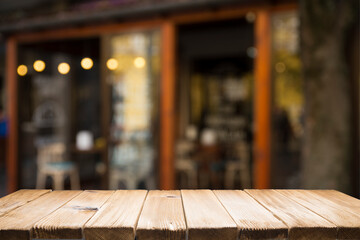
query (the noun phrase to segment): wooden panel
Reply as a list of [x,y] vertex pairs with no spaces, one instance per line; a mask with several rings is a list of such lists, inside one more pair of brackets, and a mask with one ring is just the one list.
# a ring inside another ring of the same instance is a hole
[[237,225],[223,207],[211,190],[181,190],[185,215],[188,229],[188,240],[216,240],[220,239],[225,240],[233,240],[237,238]]
[[336,226],[313,212],[309,210],[292,200],[273,190],[244,190],[247,192],[259,202],[287,225],[289,226],[289,239],[336,239]]
[[6,155],[7,186],[8,193],[16,191],[18,187],[18,121],[18,117],[17,113],[18,109],[18,87],[16,71],[17,67],[17,44],[16,39],[11,37],[7,40],[6,47],[6,76],[7,108],[8,120],[9,124],[8,131],[8,139]]
[[257,52],[257,56],[255,60],[255,68],[254,115],[255,126],[254,153],[254,188],[262,189],[270,187],[270,142],[271,120],[270,106],[271,102],[271,53],[270,55],[271,47],[271,33],[270,24],[271,20],[269,11],[265,10],[257,11],[257,16],[255,24],[255,35]]
[[236,190],[232,191],[226,190],[219,190],[213,191],[228,212],[235,221],[240,231],[239,239],[260,239],[277,238],[275,239],[287,238],[288,228],[285,224],[278,219],[270,212],[261,205],[249,195],[243,191]]
[[0,217],[0,239],[15,240],[20,240],[29,239],[32,227],[38,221],[44,217],[48,215],[60,207],[80,193],[80,191],[53,191],[53,192],[46,194],[27,204],[13,210]]
[[45,194],[51,192],[51,190],[20,190],[16,192],[15,192],[0,199],[0,216],[3,215],[8,212],[25,204],[32,201]]
[[[355,239],[360,236],[360,216],[347,211],[340,205],[335,206],[329,205],[321,198],[317,199],[310,191],[302,190],[279,190],[278,192],[291,199],[297,202],[303,206],[318,214],[336,225],[338,229],[337,239]],[[329,194],[328,197],[325,193],[325,197],[331,199],[334,197]]]
[[[61,39],[85,37],[98,36],[103,34],[116,33],[118,32],[140,30],[155,28],[163,23],[164,21],[172,21],[177,24],[187,24],[210,21],[232,19],[242,17],[251,11],[255,12],[261,10],[269,8],[269,4],[263,4],[234,6],[230,7],[185,13],[178,13],[166,16],[166,20],[162,17],[157,17],[150,19],[130,22],[116,23],[110,23],[93,25],[89,25],[78,27],[71,27],[34,32],[22,33],[15,35],[17,40],[22,43],[45,41],[56,39]],[[271,6],[271,11],[276,11],[293,10],[297,8],[297,3],[287,3]]]
[[116,33],[127,31],[139,31],[157,28],[161,25],[162,21],[159,19],[150,19],[152,20],[147,20],[131,22],[119,23],[110,23],[98,25],[90,25],[79,27],[70,27],[58,29],[54,29],[37,32],[21,33],[15,36],[18,41],[22,43],[36,42],[65,39],[99,36],[103,34]]
[[360,216],[360,200],[335,190],[308,190],[309,193],[314,194],[315,197],[321,197],[322,201],[326,201],[326,204],[333,205],[336,207],[340,205],[343,209],[345,209],[350,212],[352,212]]
[[137,238],[139,240],[146,240],[169,239],[176,240],[185,239],[186,235],[186,226],[180,193],[180,191],[150,191],[148,195],[144,204],[143,210],[140,216],[136,232]]
[[161,89],[160,96],[161,94],[160,124],[161,122],[160,133],[160,189],[165,190],[169,190],[174,189],[175,185],[174,154],[174,134],[175,128],[174,124],[175,118],[175,25],[171,22],[165,22],[162,27],[162,70]]
[[122,240],[135,239],[135,229],[147,192],[146,190],[117,190],[92,218],[85,224],[84,231],[84,235],[87,240],[111,240],[115,239]]
[[99,209],[109,198],[115,191],[84,191],[60,208],[51,214],[42,219],[34,225],[33,232],[33,238],[38,238],[45,239],[49,238],[66,239],[77,239],[82,238],[82,229],[84,225]]

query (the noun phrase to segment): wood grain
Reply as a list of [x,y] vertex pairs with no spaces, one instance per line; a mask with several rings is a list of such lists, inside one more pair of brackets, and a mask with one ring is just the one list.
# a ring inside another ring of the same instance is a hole
[[278,190],[278,192],[295,201],[314,212],[325,218],[336,225],[338,229],[337,239],[355,239],[360,237],[360,216],[357,215],[351,212],[346,211],[341,205],[328,205],[326,199],[338,199],[335,197],[333,197],[325,193],[323,199],[322,197],[316,198],[312,192],[304,190]]
[[122,240],[135,239],[135,231],[137,223],[147,192],[146,190],[117,190],[92,218],[85,224],[84,231],[84,235],[87,240],[114,240],[112,239]]
[[218,200],[212,191],[208,190],[181,190],[181,193],[183,201],[185,215],[188,229],[188,240],[216,240],[220,239],[225,240],[233,240],[237,238],[237,226]]
[[0,216],[3,215],[8,212],[25,204],[32,201],[45,194],[51,192],[51,190],[20,190],[1,198],[0,199]]
[[336,239],[337,232],[336,230],[336,226],[327,220],[313,212],[304,207],[296,202],[286,197],[280,193],[273,190],[244,190],[248,193],[266,208],[272,212],[276,216],[282,220],[285,224],[289,226],[289,233],[288,235],[289,239]]
[[48,239],[77,239],[82,238],[82,229],[85,224],[100,208],[109,198],[115,191],[88,191],[84,191],[63,206],[41,220],[34,225],[33,232],[33,238]]
[[264,239],[275,238],[279,239],[283,238],[287,238],[288,231],[288,227],[249,195],[243,191],[235,190],[230,191],[228,190],[218,190],[214,192],[219,200],[234,220],[236,223],[240,232],[239,239]]
[[185,239],[186,235],[186,225],[181,198],[180,191],[150,191],[147,196],[139,220],[136,232],[136,236],[138,240],[145,240],[169,239],[176,240]]
[[319,197],[328,204],[336,207],[338,206],[342,206],[342,208],[348,210],[346,211],[351,212],[360,216],[360,200],[335,190],[304,190],[312,194],[314,194],[315,197]]
[[34,224],[41,219],[46,216],[53,212],[60,207],[80,193],[80,191],[53,191],[38,198],[30,202],[7,213],[0,217],[0,239],[13,240],[20,240],[29,239],[31,235],[31,231]]

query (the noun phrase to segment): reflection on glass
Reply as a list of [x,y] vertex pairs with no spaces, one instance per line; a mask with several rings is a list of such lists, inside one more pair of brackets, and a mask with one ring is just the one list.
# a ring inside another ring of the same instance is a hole
[[300,152],[301,144],[301,139],[303,131],[302,119],[304,99],[303,90],[303,83],[300,72],[301,68],[301,64],[299,54],[299,32],[298,34],[299,19],[297,13],[293,12],[275,14],[272,19],[273,57],[272,61],[273,73],[274,104],[273,111],[273,168],[273,187],[280,188],[294,188],[299,187]]
[[111,138],[113,144],[111,150],[111,161],[112,167],[110,173],[110,182],[111,188],[125,187],[130,189],[139,187],[142,185],[147,188],[153,188],[153,162],[155,157],[154,120],[154,111],[156,111],[156,102],[155,95],[157,79],[159,72],[158,66],[159,58],[159,36],[157,32],[146,32],[142,33],[137,33],[125,34],[111,37],[110,41],[111,51],[111,57],[107,62],[107,67],[113,72],[109,72],[112,86],[112,120]]

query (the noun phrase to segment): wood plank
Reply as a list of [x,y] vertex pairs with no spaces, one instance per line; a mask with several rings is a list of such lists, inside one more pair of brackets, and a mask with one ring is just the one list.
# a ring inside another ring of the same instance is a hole
[[27,203],[32,201],[45,194],[51,192],[51,190],[20,190],[1,198],[0,199],[0,216]]
[[53,212],[60,207],[80,193],[80,191],[53,191],[38,198],[30,202],[7,213],[0,217],[0,239],[15,240],[20,240],[29,239],[31,235],[31,231],[34,224],[41,219],[46,216]]
[[220,239],[225,240],[235,240],[237,237],[237,225],[223,207],[211,190],[181,190],[185,215],[188,229],[188,240],[216,240]]
[[82,229],[85,224],[99,209],[109,198],[115,191],[96,191],[90,190],[88,191],[84,191],[63,206],[41,220],[34,225],[33,230],[33,238],[48,239],[77,239],[82,238]]
[[336,207],[338,206],[342,206],[342,208],[347,210],[347,211],[351,212],[360,216],[360,200],[340,192],[335,190],[309,190],[310,193],[317,197],[319,197],[328,204],[332,205]]
[[117,190],[92,218],[85,224],[84,231],[84,235],[87,240],[110,240],[115,239],[122,240],[135,239],[135,231],[137,223],[147,192],[146,190]]
[[114,23],[96,24],[87,24],[86,26],[66,27],[54,29],[48,29],[41,31],[24,32],[14,35],[15,39],[20,43],[34,43],[46,41],[57,40],[72,39],[99,36],[106,34],[122,33],[128,31],[143,31],[155,29],[159,27],[162,23],[162,19],[156,18],[152,19],[129,22]]
[[[360,235],[360,216],[357,215],[351,212],[347,212],[341,205],[333,206],[335,205],[329,205],[321,198],[316,198],[310,191],[304,190],[277,190],[278,192],[291,199],[297,202],[308,209],[318,214],[336,225],[338,229],[337,239],[357,239]],[[332,198],[329,194],[328,198],[331,199]]]
[[239,233],[240,231],[239,239],[282,239],[287,238],[288,232],[288,227],[249,195],[243,191],[237,190],[217,190],[213,191],[227,211],[235,221],[238,227]]
[[296,202],[273,190],[244,190],[248,193],[266,208],[272,212],[276,216],[289,226],[289,233],[288,235],[289,239],[336,239],[336,226],[327,220],[313,212],[307,209],[301,205]]
[[169,239],[176,240],[185,239],[186,235],[186,225],[181,198],[180,191],[150,191],[147,196],[139,220],[136,232],[136,236],[138,240],[145,240]]

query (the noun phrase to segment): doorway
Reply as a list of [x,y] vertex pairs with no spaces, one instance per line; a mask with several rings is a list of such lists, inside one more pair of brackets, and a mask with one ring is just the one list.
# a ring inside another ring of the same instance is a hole
[[211,22],[180,26],[178,30],[178,59],[177,104],[178,108],[177,121],[177,138],[175,150],[175,163],[177,175],[177,184],[179,188],[251,188],[251,175],[253,135],[253,64],[256,53],[254,46],[254,23],[241,17],[241,19]]

